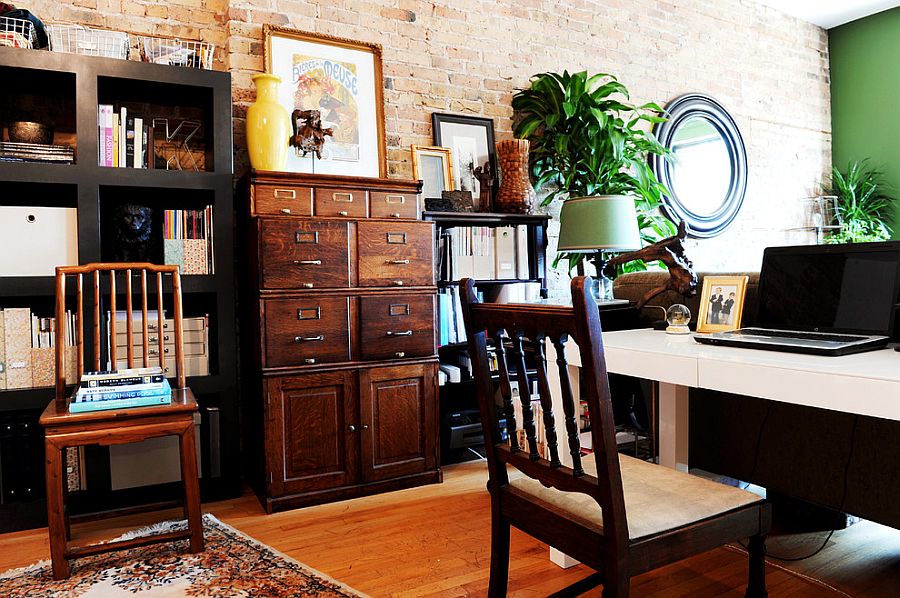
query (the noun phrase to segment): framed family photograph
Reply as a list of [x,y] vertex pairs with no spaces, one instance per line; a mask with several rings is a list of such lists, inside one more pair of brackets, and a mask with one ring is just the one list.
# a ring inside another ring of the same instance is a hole
[[482,190],[479,175],[484,172],[487,165],[489,175],[495,186],[498,179],[493,119],[487,118],[439,113],[432,113],[433,137],[435,145],[450,148],[453,159],[453,175],[456,190],[471,191],[476,210],[486,212],[493,210],[490,202],[494,189]]
[[441,198],[444,191],[453,191],[454,185],[453,170],[451,152],[450,148],[431,146],[412,145],[411,149],[414,178],[418,179],[423,181],[422,199]]
[[289,152],[286,170],[292,172],[379,177],[386,177],[382,56],[380,45],[266,25],[264,31],[265,71],[280,77],[279,101],[293,117],[294,111],[319,110],[322,128],[332,128],[333,136],[326,136],[321,159],[315,157],[313,151],[304,155],[294,147]]
[[700,301],[700,308],[697,326],[697,332],[708,333],[732,330],[740,327],[748,278],[747,276],[705,276],[703,282],[703,286]]

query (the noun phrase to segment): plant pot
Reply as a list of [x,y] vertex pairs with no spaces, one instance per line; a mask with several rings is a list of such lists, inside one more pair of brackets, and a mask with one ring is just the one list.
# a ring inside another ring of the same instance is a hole
[[248,108],[246,122],[247,146],[251,164],[254,169],[272,171],[284,171],[286,164],[291,133],[290,118],[287,110],[278,101],[278,86],[281,81],[279,77],[269,74],[257,74],[252,79],[256,87],[256,101]]
[[527,214],[533,208],[536,196],[530,181],[528,170],[530,145],[528,140],[515,139],[513,140],[503,140],[497,143],[497,159],[501,174],[501,182],[497,197],[494,201],[495,209],[501,212]]

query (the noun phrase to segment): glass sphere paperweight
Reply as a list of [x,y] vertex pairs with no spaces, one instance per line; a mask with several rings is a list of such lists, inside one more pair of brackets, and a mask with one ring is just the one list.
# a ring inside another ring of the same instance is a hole
[[666,333],[671,334],[689,334],[690,330],[688,326],[691,320],[691,313],[689,308],[682,304],[674,304],[667,309],[666,318],[668,325],[666,329]]

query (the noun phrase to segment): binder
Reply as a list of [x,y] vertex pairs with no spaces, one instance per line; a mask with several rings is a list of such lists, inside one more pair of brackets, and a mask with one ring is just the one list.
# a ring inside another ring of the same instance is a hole
[[494,241],[493,237],[494,229],[489,227],[475,227],[472,229],[474,242],[473,249],[473,272],[475,280],[493,280],[496,276],[495,275]]
[[494,246],[495,264],[495,277],[498,279],[513,279],[518,277],[516,259],[516,234],[515,227],[498,227],[495,232]]
[[5,308],[4,313],[4,326],[6,361],[7,366],[6,375],[7,389],[31,388],[32,384],[31,316],[29,308]]
[[528,243],[528,225],[516,225],[516,264],[517,278],[521,280],[529,280],[530,278]]
[[62,208],[38,206],[1,206],[0,211],[0,276],[55,276],[56,265],[78,265],[77,236],[77,210],[73,208]]

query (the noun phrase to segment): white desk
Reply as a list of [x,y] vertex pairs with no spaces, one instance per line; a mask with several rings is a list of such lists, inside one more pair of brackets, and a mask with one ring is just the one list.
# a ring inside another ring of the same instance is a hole
[[[829,357],[704,345],[695,342],[690,335],[678,336],[652,330],[627,330],[602,333],[607,368],[610,373],[623,374],[659,382],[658,437],[660,464],[688,470],[688,388],[703,388],[830,410],[900,421],[900,353],[887,349],[838,357]],[[548,343],[548,374],[555,403],[560,397],[555,349]],[[570,341],[566,346],[566,357],[571,368],[580,367],[581,361],[577,346]],[[558,438],[565,438],[564,426],[558,423]]]

